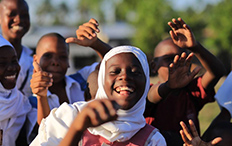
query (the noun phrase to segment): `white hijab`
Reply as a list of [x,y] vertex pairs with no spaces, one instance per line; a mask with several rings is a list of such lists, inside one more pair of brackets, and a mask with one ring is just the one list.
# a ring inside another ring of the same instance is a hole
[[[21,92],[17,90],[17,88],[16,87],[12,89],[8,90],[4,88],[2,84],[0,82],[0,127],[3,131],[3,145],[11,145],[11,146],[15,145],[15,141],[24,123],[27,113],[30,111],[31,107],[29,102],[27,98],[23,96]],[[0,47],[7,46],[13,47],[11,44],[0,35]]]
[[103,59],[100,68],[98,76],[98,86],[99,88],[96,95],[96,99],[108,98],[105,92],[103,87],[105,78],[105,65],[107,60],[108,60],[115,55],[122,53],[133,53],[138,59],[143,69],[144,73],[146,77],[146,85],[145,90],[141,98],[131,109],[127,110],[123,110],[119,109],[117,113],[119,117],[116,121],[106,123],[100,126],[93,128],[88,128],[88,129],[92,134],[96,135],[100,135],[108,140],[112,142],[115,141],[125,141],[129,139],[135,134],[143,127],[145,126],[145,120],[143,116],[143,115],[145,108],[146,97],[148,92],[150,83],[149,76],[149,67],[147,61],[146,55],[139,49],[135,47],[131,46],[121,46],[114,48],[107,53]]
[[[146,124],[143,115],[145,108],[145,104],[146,98],[149,88],[150,81],[149,80],[149,69],[146,56],[141,50],[135,47],[129,46],[120,46],[113,49],[107,53],[102,61],[99,72],[98,80],[98,84],[99,88],[96,95],[96,99],[107,98],[106,94],[103,87],[105,74],[105,64],[107,60],[117,54],[122,53],[133,53],[137,57],[140,62],[146,77],[146,85],[145,90],[141,98],[131,109],[127,110],[118,110],[117,113],[119,117],[116,121],[106,123],[100,126],[93,128],[87,128],[92,134],[99,135],[103,137],[112,142],[115,141],[125,141],[129,139],[141,129]],[[58,145],[68,130],[68,129],[78,113],[88,102],[77,102],[69,106],[67,103],[63,103],[58,109],[54,108],[46,119],[43,119],[40,125],[39,132],[36,138],[31,144],[31,146],[44,145],[48,146],[53,145]]]

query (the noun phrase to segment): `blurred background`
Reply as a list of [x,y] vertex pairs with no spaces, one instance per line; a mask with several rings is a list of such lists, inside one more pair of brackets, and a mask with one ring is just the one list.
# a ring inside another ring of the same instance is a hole
[[[108,43],[113,47],[119,45],[127,45],[131,44],[140,48],[146,53],[149,59],[151,59],[153,54],[153,50],[159,41],[169,36],[170,27],[166,24],[173,18],[181,17],[192,29],[197,40],[202,43],[205,47],[222,61],[226,67],[228,74],[231,70],[232,42],[232,23],[231,19],[232,9],[232,0],[38,0],[27,0],[30,10],[31,26],[30,30],[23,39],[23,44],[34,50],[37,42],[42,35],[49,32],[57,32],[61,34],[65,37],[75,36],[75,31],[79,25],[87,21],[91,18],[97,19],[100,25],[101,32],[98,36],[104,41]],[[70,74],[84,66],[99,60],[97,54],[89,48],[81,47],[74,44],[70,44],[70,62],[71,66],[67,73]],[[208,126],[217,113],[218,115],[219,109],[216,103],[212,103],[205,106],[199,115],[200,119],[202,134]],[[217,90],[223,82],[225,78],[222,78],[215,89]],[[156,80],[156,78],[151,76],[152,82]]]

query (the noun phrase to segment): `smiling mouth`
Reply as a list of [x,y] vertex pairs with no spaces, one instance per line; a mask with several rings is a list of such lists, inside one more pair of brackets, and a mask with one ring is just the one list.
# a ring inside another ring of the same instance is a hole
[[13,30],[19,31],[23,30],[23,27],[18,25],[16,26],[11,27],[13,28]]
[[16,74],[13,75],[5,76],[5,79],[10,80],[14,80],[16,78]]
[[117,87],[114,89],[117,93],[122,94],[129,94],[127,93],[132,94],[133,93],[135,89],[133,87],[125,86],[121,86]]

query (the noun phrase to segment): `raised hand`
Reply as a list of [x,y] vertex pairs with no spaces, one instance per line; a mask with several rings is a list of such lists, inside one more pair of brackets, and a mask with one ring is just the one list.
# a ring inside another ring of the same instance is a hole
[[183,130],[180,130],[180,133],[182,138],[184,142],[184,146],[213,146],[220,142],[222,139],[219,137],[218,137],[214,139],[210,142],[207,142],[209,143],[203,141],[200,137],[192,120],[189,120],[189,122],[191,133],[189,130],[185,124],[185,123],[181,121],[180,124]]
[[97,33],[101,32],[100,31],[98,28],[99,24],[98,24],[97,20],[96,20],[92,18],[93,19],[91,19],[87,22],[79,26],[79,27],[76,31],[76,36],[78,37],[74,38],[76,37],[70,37],[66,39],[66,42],[69,43],[75,43],[79,45],[84,46],[91,47],[97,40]]
[[89,127],[95,127],[100,125],[104,123],[109,121],[116,120],[117,116],[116,112],[119,107],[119,105],[114,101],[112,101],[108,99],[96,99],[98,100],[94,100],[87,104],[83,109],[78,115],[75,120],[74,119],[73,125],[75,125],[75,129],[79,131],[82,131]]
[[198,72],[200,71],[201,67],[196,67],[191,73],[189,70],[191,61],[193,57],[193,53],[191,53],[187,56],[188,55],[184,52],[179,56],[180,55],[176,55],[173,61],[174,62],[169,65],[169,77],[167,83],[167,85],[169,88],[176,89],[184,87],[190,83]]
[[178,46],[182,48],[189,48],[193,47],[197,45],[197,41],[196,41],[193,33],[190,28],[181,18],[175,19],[173,17],[172,22],[168,22],[168,24],[171,28],[170,32],[169,32],[172,39],[174,43]]
[[50,73],[46,73],[48,72],[42,71],[42,70],[38,63],[35,60],[33,63],[34,69],[31,81],[30,80],[31,84],[30,86],[31,88],[33,93],[39,96],[43,97],[47,96],[47,93],[48,87],[52,86],[53,79],[52,78],[52,74]]

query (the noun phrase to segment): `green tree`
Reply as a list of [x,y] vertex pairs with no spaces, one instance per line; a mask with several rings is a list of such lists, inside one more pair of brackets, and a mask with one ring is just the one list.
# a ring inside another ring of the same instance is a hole
[[212,39],[207,39],[206,44],[211,48],[212,48],[215,53],[222,57],[220,58],[224,63],[227,68],[228,72],[230,71],[231,67],[232,44],[232,25],[231,21],[232,5],[232,1],[230,0],[224,0],[222,1],[216,5],[207,7],[207,11],[209,14],[207,19],[209,23],[206,32],[207,37],[209,37]]

